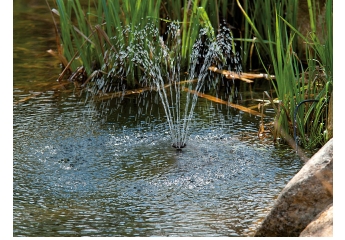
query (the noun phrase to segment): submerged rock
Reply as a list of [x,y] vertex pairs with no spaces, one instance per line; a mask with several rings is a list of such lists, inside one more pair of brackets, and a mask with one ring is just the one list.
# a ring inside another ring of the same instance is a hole
[[256,231],[255,236],[283,236],[298,237],[307,226],[310,223],[314,220],[316,216],[333,203],[333,138],[328,143],[315,154],[291,180],[282,191],[279,196],[270,212]]

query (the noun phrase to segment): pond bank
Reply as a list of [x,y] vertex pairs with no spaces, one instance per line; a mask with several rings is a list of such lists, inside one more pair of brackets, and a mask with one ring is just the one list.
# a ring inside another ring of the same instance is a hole
[[306,236],[312,237],[321,236],[333,237],[333,138],[315,154],[289,182],[279,195],[273,207],[257,230],[255,236],[287,236],[291,237]]

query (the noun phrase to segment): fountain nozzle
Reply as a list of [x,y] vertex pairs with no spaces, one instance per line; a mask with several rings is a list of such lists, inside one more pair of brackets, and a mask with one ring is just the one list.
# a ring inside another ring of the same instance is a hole
[[177,143],[173,143],[172,146],[173,147],[177,149],[177,150],[181,150],[182,148],[186,147],[186,143],[182,143],[178,142]]

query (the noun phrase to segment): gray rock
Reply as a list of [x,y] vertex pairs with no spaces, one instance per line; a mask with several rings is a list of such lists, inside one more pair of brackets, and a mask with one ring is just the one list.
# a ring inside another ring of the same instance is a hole
[[333,237],[333,204],[331,204],[322,212],[304,229],[300,235],[300,237]]
[[333,139],[331,139],[317,152],[289,182],[279,195],[273,207],[257,230],[254,236],[283,236],[298,237],[311,221],[328,206],[333,203]]

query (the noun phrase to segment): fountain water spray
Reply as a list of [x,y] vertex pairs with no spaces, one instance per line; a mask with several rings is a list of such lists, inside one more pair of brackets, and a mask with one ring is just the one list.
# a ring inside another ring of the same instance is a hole
[[[144,28],[140,30],[134,29],[132,41],[126,46],[120,43],[124,42],[123,39],[119,39],[117,49],[121,50],[109,54],[110,61],[103,68],[112,68],[106,77],[110,78],[127,75],[134,70],[127,66],[129,62],[137,67],[140,71],[140,81],[143,86],[148,86],[153,90],[157,91],[164,109],[171,136],[172,146],[179,150],[185,147],[189,133],[195,107],[198,99],[198,95],[202,90],[206,81],[216,82],[217,78],[209,71],[209,67],[212,66],[222,69],[240,72],[241,67],[239,54],[234,51],[234,44],[230,30],[224,25],[218,32],[217,36],[209,34],[210,29],[201,29],[199,37],[195,43],[189,60],[188,77],[187,81],[181,81],[181,66],[182,62],[181,53],[182,48],[180,26],[178,23],[171,23],[166,34],[160,37],[158,29],[153,24],[149,24]],[[129,26],[123,31],[124,35],[119,37],[124,39],[129,31],[133,31]],[[186,100],[182,103],[181,98],[182,92],[186,92]],[[98,83],[104,85],[105,79],[97,79]]]

